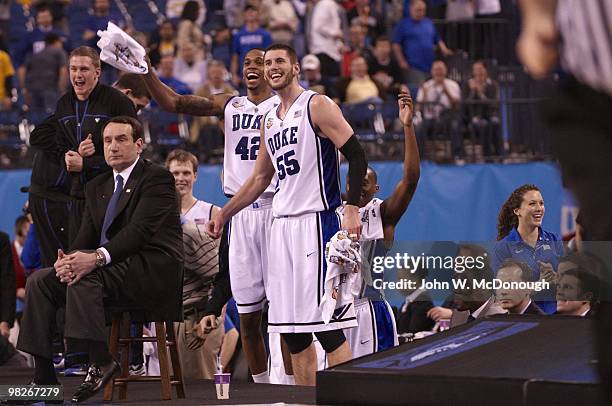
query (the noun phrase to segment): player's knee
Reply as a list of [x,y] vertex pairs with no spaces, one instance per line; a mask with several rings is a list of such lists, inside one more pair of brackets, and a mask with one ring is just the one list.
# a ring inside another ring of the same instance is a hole
[[326,331],[320,332],[315,333],[319,342],[326,353],[330,353],[334,351],[340,347],[346,340],[346,338],[342,330],[334,330],[330,331]]
[[310,346],[313,340],[311,333],[281,333],[282,337],[287,345],[291,354],[296,354],[300,353],[306,349]]

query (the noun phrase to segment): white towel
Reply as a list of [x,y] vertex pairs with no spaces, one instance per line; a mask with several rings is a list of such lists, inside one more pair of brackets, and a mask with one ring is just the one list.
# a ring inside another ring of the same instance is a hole
[[120,70],[131,73],[144,74],[148,73],[148,67],[144,58],[146,54],[145,49],[135,40],[112,22],[108,22],[107,30],[103,31],[99,30],[97,33],[100,38],[97,44],[101,50],[100,57],[102,61],[107,63]]
[[352,305],[354,297],[359,294],[353,290],[359,289],[357,282],[360,275],[361,259],[359,242],[353,242],[348,236],[348,232],[342,230],[336,233],[326,245],[326,256],[327,270],[324,285],[324,294],[319,308],[322,314],[323,320],[326,324],[330,321],[334,313],[335,309]]

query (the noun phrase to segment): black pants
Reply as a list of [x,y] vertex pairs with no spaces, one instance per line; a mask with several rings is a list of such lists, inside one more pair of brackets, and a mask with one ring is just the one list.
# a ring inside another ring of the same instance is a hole
[[61,249],[65,251],[68,249],[68,241],[69,217],[70,203],[43,198],[36,195],[30,194],[29,199],[29,208],[32,214],[33,221],[36,226],[36,232],[40,248],[41,260],[42,267],[51,267],[57,258],[57,250]]
[[[580,206],[582,223],[591,240],[612,242],[612,185],[610,178],[612,171],[612,121],[610,117],[612,110],[612,96],[598,92],[571,79],[565,81],[558,91],[543,106],[544,117],[553,134],[553,150],[560,163],[563,180],[566,186],[571,188]],[[607,402],[612,405],[612,328],[612,304],[608,291],[597,310],[597,332],[601,386],[606,390]],[[601,275],[604,279],[604,286],[609,286],[611,275]]]
[[340,76],[340,63],[332,58],[328,55],[324,53],[320,53],[316,55],[320,62],[321,75],[326,78],[330,77],[334,77],[336,78]]
[[[50,359],[52,355],[52,347],[51,343],[53,327],[55,323],[55,316],[58,308],[65,307],[66,318],[64,334],[70,346],[72,339],[91,341],[106,342],[108,338],[104,309],[104,298],[119,300],[124,297],[122,288],[128,266],[124,262],[93,270],[73,286],[69,286],[59,281],[53,268],[47,268],[34,272],[27,280],[26,288],[27,292],[20,333],[17,348],[30,354]],[[68,352],[84,350],[82,348],[72,349],[68,347]]]

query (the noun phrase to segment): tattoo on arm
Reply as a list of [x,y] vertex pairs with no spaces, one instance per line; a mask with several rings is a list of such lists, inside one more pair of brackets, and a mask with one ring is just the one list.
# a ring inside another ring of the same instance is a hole
[[223,114],[223,108],[215,103],[213,100],[203,97],[192,95],[183,95],[178,98],[176,106],[176,112],[196,116],[215,116]]

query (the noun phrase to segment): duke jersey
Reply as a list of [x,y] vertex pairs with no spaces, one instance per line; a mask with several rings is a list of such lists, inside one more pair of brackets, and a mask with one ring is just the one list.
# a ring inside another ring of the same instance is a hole
[[[281,103],[279,97],[275,95],[256,105],[245,96],[238,96],[230,98],[226,103],[224,110],[224,121],[225,143],[223,177],[223,189],[225,194],[233,197],[252,173],[255,166],[255,162],[260,146],[260,130],[263,117],[269,110]],[[275,177],[264,193],[274,193],[277,181]]]
[[265,126],[264,130],[266,147],[277,173],[278,181],[277,191],[273,201],[273,212],[275,216],[292,216],[336,209],[341,204],[340,193],[339,160],[338,151],[332,141],[318,135],[313,125],[309,108],[311,99],[316,93],[307,89],[297,97],[282,120],[278,116],[278,107],[269,111],[265,118]]
[[[380,278],[382,275],[371,273],[371,265],[375,256],[385,256],[388,250],[384,242],[383,224],[380,209],[383,199],[374,198],[363,207],[359,209],[362,225],[362,231],[360,240],[361,244],[362,266],[362,274],[359,298],[368,298],[374,300],[380,300],[384,299],[383,292],[378,291],[372,286],[373,282],[373,278]],[[342,218],[344,206],[340,206],[337,211]]]

